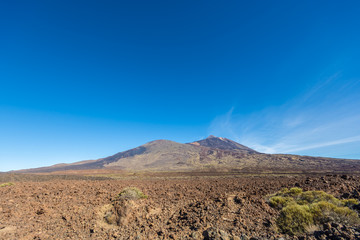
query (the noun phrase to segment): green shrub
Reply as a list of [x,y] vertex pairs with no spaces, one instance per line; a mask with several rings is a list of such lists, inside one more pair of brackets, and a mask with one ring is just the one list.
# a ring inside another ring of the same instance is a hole
[[141,190],[135,187],[126,187],[128,188],[124,188],[118,195],[117,198],[120,199],[133,199],[131,200],[140,199],[144,199],[148,198],[148,196],[144,194]]
[[330,202],[335,204],[338,205],[340,201],[333,196],[329,194],[322,191],[306,191],[299,195],[299,196],[297,200],[298,203],[309,204],[317,202],[324,201]]
[[358,215],[355,211],[350,209],[347,207],[336,207],[333,212],[325,213],[328,219],[331,221],[337,222],[342,224],[355,225],[360,224],[359,216]]
[[346,200],[341,200],[342,204],[345,206],[349,207],[349,208],[354,206],[360,203],[355,199],[344,199]]
[[0,184],[0,187],[3,187],[15,185],[13,183],[9,182],[7,183]]
[[279,226],[283,233],[285,233],[293,235],[304,232],[307,227],[313,224],[313,216],[310,210],[309,206],[305,205],[292,204],[287,206],[282,209],[279,217],[277,221],[278,226]]
[[354,199],[340,200],[329,194],[322,191],[308,191],[304,192],[299,188],[293,188],[289,189],[284,189],[270,196],[269,201],[270,206],[280,210],[280,214],[276,224],[283,233],[291,234],[293,235],[305,232],[307,228],[314,224],[316,225],[320,225],[324,223],[333,222],[352,225],[360,224],[360,219],[358,215],[351,207],[358,204],[358,201]]
[[359,224],[360,222],[358,215],[356,212],[345,206],[338,206],[328,202],[322,201],[321,202],[315,203],[310,205],[311,211],[313,214],[314,220],[319,223],[333,222],[352,225]]
[[301,188],[295,187],[290,189],[286,188],[285,188],[278,192],[277,195],[278,195],[281,196],[279,195],[286,197],[284,196],[289,196],[293,197],[298,195],[302,193],[304,191]]
[[294,199],[290,197],[275,196],[269,199],[269,201],[270,205],[275,208],[280,209],[281,209],[286,206],[290,204],[291,203],[295,203]]
[[303,190],[301,188],[295,187],[293,189],[292,187],[289,191],[289,195],[292,196],[297,196],[301,194],[302,192],[303,194]]

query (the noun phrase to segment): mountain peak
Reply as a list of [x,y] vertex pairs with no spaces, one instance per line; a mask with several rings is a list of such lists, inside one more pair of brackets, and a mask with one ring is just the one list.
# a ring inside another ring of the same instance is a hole
[[217,137],[213,135],[211,135],[205,139],[197,141],[190,143],[190,144],[194,145],[207,147],[220,149],[225,150],[241,150],[249,152],[257,152],[254,150],[229,139],[221,137]]
[[213,138],[219,138],[213,135],[210,135],[206,138],[208,139]]
[[218,137],[213,135],[209,135],[206,139],[216,139],[224,141],[229,139],[227,139],[222,137]]

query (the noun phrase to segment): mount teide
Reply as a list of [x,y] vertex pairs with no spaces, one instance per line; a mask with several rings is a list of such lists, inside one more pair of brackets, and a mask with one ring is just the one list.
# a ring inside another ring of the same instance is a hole
[[136,148],[132,149],[101,159],[77,162],[72,164],[59,164],[47,167],[23,170],[17,172],[30,173],[36,173],[75,170],[108,169],[117,169],[133,171],[225,171],[251,173],[280,173],[336,172],[360,172],[360,160],[354,160],[339,159],[303,156],[284,154],[266,154],[260,153],[250,148],[228,139],[214,136],[209,136],[208,138],[190,143],[183,144],[167,140],[158,140],[147,143]]

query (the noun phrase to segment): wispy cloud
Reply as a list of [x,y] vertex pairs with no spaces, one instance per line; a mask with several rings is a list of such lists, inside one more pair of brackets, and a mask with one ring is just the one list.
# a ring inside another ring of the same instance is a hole
[[306,150],[319,148],[324,147],[331,146],[348,143],[359,142],[360,140],[360,135],[358,136],[357,136],[346,138],[341,139],[333,141],[325,142],[313,145],[305,146],[297,148],[292,149],[288,149],[287,152],[296,152]]
[[[320,82],[304,93],[280,106],[269,107],[250,114],[245,114],[237,113],[235,108],[231,108],[228,112],[215,118],[212,122],[209,128],[209,133],[217,135],[230,137],[261,152],[272,153],[288,153],[331,156],[335,157],[343,155],[360,158],[360,83],[359,79],[344,81],[339,72],[322,81]],[[344,145],[352,144],[351,148],[347,147],[344,153]]]

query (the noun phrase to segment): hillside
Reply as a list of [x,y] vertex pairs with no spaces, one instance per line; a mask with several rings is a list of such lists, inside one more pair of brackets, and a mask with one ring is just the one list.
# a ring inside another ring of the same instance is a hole
[[99,169],[106,169],[110,170],[117,169],[135,171],[215,171],[258,172],[301,172],[360,172],[360,160],[354,160],[338,159],[282,154],[266,154],[260,153],[250,148],[228,139],[213,136],[209,136],[208,138],[190,143],[184,144],[166,140],[158,140],[147,143],[136,148],[121,152],[105,158],[94,160],[77,162],[72,164],[58,164],[53,166],[33,169],[22,170],[17,172],[30,173],[35,173],[61,171]]

